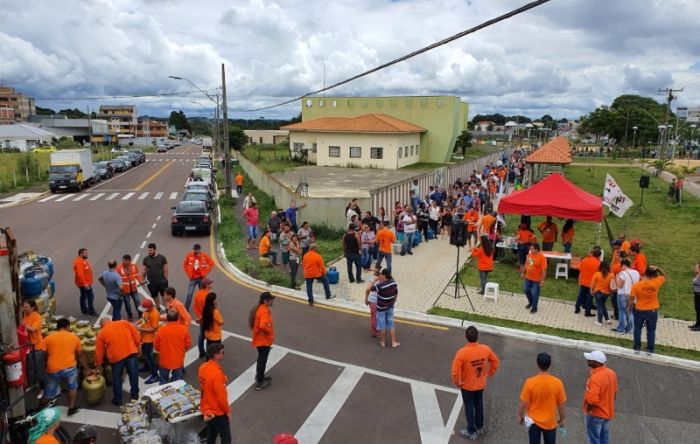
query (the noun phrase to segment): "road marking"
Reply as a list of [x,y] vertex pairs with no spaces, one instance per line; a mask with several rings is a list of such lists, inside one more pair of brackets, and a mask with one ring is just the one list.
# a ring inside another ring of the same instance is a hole
[[148,242],[144,240],[140,246],[140,249],[143,249],[147,243]]
[[451,436],[461,407],[461,397],[457,396],[452,410],[448,419],[447,424],[444,424],[435,389],[425,385],[426,384],[418,382],[411,384],[411,388],[416,416],[422,443],[429,444],[439,444],[449,442]]
[[[346,367],[308,417],[294,436],[301,442],[315,443],[320,441],[361,378],[364,372],[359,369],[351,367]],[[440,411],[438,406],[438,416]]]
[[170,162],[166,164],[150,177],[142,182],[142,183],[135,187],[135,190],[140,191],[151,182],[167,169],[167,168],[171,166],[173,164]]
[[57,197],[57,195],[53,194],[51,195],[46,197],[39,200],[38,202],[46,202],[53,199]]
[[175,200],[177,198],[177,194],[179,193],[176,192],[171,192],[170,196],[169,197],[170,200]]
[[154,196],[154,200],[160,200],[162,198],[163,194],[163,192],[159,192]]
[[56,202],[59,202],[64,201],[75,196],[72,194],[67,194],[63,196],[57,199],[56,198]]
[[[132,263],[134,263],[134,264],[138,263],[138,260],[140,256],[140,253],[137,253],[134,257]],[[139,308],[137,307],[136,307],[137,309]]]
[[150,238],[153,232],[151,231],[149,231],[146,236],[146,239]]
[[[227,387],[228,400],[231,405],[242,396],[250,387],[255,381],[255,377],[257,364],[253,364],[230,383]],[[266,369],[267,372],[284,357],[289,352],[285,349],[281,349],[277,347],[271,348]]]
[[105,193],[99,193],[93,196],[93,197],[88,200],[93,201],[97,200],[105,195]]
[[120,193],[112,193],[112,194],[108,196],[105,200],[112,200],[117,197]]
[[74,203],[75,201],[79,201],[87,197],[88,195],[89,194],[84,193],[73,199]]
[[138,198],[138,200],[144,200],[149,194],[149,192],[145,192],[141,194]]
[[155,223],[152,225],[152,229],[155,229],[157,225],[157,223]]
[[124,196],[123,196],[121,200],[127,200],[131,198],[135,193],[133,192],[129,192],[131,193],[128,193]]
[[116,429],[117,425],[121,418],[121,413],[108,412],[90,409],[81,409],[78,413],[71,417],[68,417],[67,412],[67,407],[63,406],[58,406],[61,413],[61,421],[63,422],[81,424],[91,424],[95,426],[110,429]]
[[158,215],[156,219],[156,221],[159,221],[162,217],[162,215]]

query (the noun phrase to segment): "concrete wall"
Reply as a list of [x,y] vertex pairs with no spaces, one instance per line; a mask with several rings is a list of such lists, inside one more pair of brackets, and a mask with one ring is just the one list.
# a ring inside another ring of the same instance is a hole
[[[304,201],[308,205],[299,211],[297,219],[299,225],[304,221],[309,221],[310,225],[323,224],[337,228],[346,228],[345,209],[350,200],[343,198],[302,198],[294,194],[294,190],[290,189],[270,175],[261,170],[252,162],[240,154],[239,159],[241,167],[257,187],[265,193],[273,197],[277,208],[288,208],[293,199],[298,205]],[[370,198],[359,199],[360,208],[370,208]],[[260,221],[266,221],[269,216],[261,214]]]
[[249,138],[249,143],[254,144],[277,144],[289,138],[289,131],[283,130],[244,130],[245,135]]

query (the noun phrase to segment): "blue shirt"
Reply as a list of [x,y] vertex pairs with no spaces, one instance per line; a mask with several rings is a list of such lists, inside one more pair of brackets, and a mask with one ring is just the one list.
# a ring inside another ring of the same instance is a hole
[[463,198],[464,203],[466,208],[470,208],[472,206],[473,202],[473,200],[472,196],[468,195],[465,195]]
[[296,218],[298,209],[296,208],[291,208],[291,207],[286,210],[285,209],[285,213],[287,220],[291,226],[296,226]]
[[102,282],[104,283],[107,298],[110,299],[115,300],[121,297],[121,284],[122,280],[120,275],[114,271],[108,270],[105,270],[100,277]]

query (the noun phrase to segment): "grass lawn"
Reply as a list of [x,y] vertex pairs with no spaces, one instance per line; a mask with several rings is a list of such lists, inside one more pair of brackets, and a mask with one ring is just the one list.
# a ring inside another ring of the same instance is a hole
[[637,160],[637,159],[620,158],[606,157],[597,157],[579,156],[575,156],[572,160],[573,164],[580,163],[586,164],[590,163],[601,164],[613,164],[628,165]]
[[462,162],[486,156],[494,152],[498,152],[503,151],[504,147],[500,145],[478,144],[474,144],[469,148],[468,148],[464,157],[464,160],[457,161],[457,163],[462,163]]
[[273,173],[286,171],[295,167],[306,164],[290,159],[290,151],[288,147],[277,145],[261,144],[263,145],[246,145],[241,152],[244,156],[253,162],[267,173]]
[[[516,321],[496,318],[470,313],[437,307],[429,309],[428,313],[435,315],[455,318],[492,325],[550,335],[564,338],[610,344],[626,348],[632,348],[632,341],[627,339],[603,336],[571,330],[543,326]],[[700,351],[694,350],[687,350],[669,346],[657,345],[655,347],[655,352],[659,354],[700,361]]]
[[[700,214],[700,201],[687,193],[683,193],[683,204],[680,208],[666,202],[667,183],[652,176],[649,189],[645,191],[644,203],[653,216],[642,215],[632,219],[627,218],[631,211],[622,219],[610,214],[607,219],[614,236],[625,231],[629,239],[638,238],[642,240],[643,249],[650,264],[658,265],[668,273],[669,278],[661,288],[660,297],[662,316],[694,321],[695,315],[691,282],[695,263],[700,259],[694,247],[700,237],[698,218]],[[638,183],[640,172],[638,167],[608,167],[568,166],[565,177],[592,194],[601,194],[606,172],[614,177],[623,191],[637,204],[640,198]],[[552,298],[575,301],[578,287],[577,278],[554,280],[554,264],[550,262],[547,280],[542,290],[542,296]],[[496,263],[490,279],[499,283],[503,290],[522,293],[522,283],[515,263]],[[580,222],[575,225],[576,232],[573,244],[573,255],[584,256],[593,244],[598,225],[591,222]],[[474,264],[470,264],[461,272],[466,283],[475,287],[478,283],[478,273]],[[507,233],[512,236],[520,217],[513,214],[507,218]],[[608,260],[610,252],[606,231],[603,224],[599,243],[603,246]],[[543,221],[544,217],[533,217],[533,227]],[[560,230],[565,221],[555,220]],[[563,250],[561,244],[557,243],[554,249]]]

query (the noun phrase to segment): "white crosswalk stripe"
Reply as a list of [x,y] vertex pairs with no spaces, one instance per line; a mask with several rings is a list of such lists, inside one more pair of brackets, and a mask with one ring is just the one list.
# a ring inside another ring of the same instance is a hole
[[141,192],[124,190],[119,192],[109,190],[104,192],[86,192],[79,194],[70,193],[61,195],[49,195],[37,201],[38,203],[71,201],[74,202],[85,201],[93,202],[101,200],[110,201],[116,200],[127,201],[133,198],[139,200],[177,200],[180,194],[178,191],[154,192]]
[[87,195],[89,194],[84,193],[73,199],[74,202],[79,201],[89,196]]
[[90,201],[95,201],[99,199],[105,195],[105,193],[99,193],[97,194],[91,198],[90,197]]
[[113,193],[106,198],[105,200],[112,200],[117,197],[120,193],[116,192],[117,193]]
[[145,192],[141,194],[138,198],[138,200],[144,200],[149,194],[149,192]]
[[178,193],[176,192],[172,192],[169,197],[170,200],[175,200],[177,197]]
[[123,196],[121,200],[127,200],[131,198],[135,193],[133,192],[129,192],[131,193],[128,193],[124,196]]
[[164,193],[163,192],[159,192],[154,196],[154,200],[160,200],[162,197]]
[[53,199],[57,197],[58,196],[54,194],[49,196],[48,196],[39,200],[38,202],[42,202],[40,203],[46,202]]
[[56,199],[56,202],[60,202],[68,199],[74,196],[71,194],[67,194],[63,196]]

